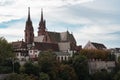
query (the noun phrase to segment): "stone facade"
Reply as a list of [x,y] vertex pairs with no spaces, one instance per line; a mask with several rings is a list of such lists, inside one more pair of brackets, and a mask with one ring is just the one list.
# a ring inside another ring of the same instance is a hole
[[106,61],[96,60],[92,59],[94,60],[90,60],[88,61],[89,69],[89,73],[92,74],[98,71],[101,71],[103,69],[108,70],[106,71],[110,72],[114,69],[112,68],[115,68],[115,61]]

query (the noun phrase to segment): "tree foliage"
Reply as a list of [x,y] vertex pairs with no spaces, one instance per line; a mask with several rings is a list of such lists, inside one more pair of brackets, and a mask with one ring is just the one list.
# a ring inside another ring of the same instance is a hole
[[[37,79],[42,80],[91,80],[112,80],[111,75],[111,73],[109,73],[106,71],[97,72],[92,75],[89,74],[88,63],[88,59],[92,59],[92,58],[105,60],[109,60],[114,58],[114,56],[112,56],[106,51],[100,51],[90,50],[92,51],[87,50],[83,50],[78,54],[77,54],[72,57],[67,61],[63,62],[60,62],[56,60],[56,56],[53,52],[49,51],[40,52],[39,56],[38,57],[38,63],[34,62],[27,62],[22,66],[21,67],[19,72],[19,68],[21,66],[17,63],[14,64],[14,69],[16,73],[20,73],[18,74],[12,74],[5,79],[8,80],[39,80]],[[117,66],[115,70],[117,72],[114,72],[115,76],[114,78],[115,80],[119,80],[119,73],[116,73],[120,71],[119,65]],[[4,66],[12,66],[12,62],[10,61],[6,62],[4,62]],[[10,67],[5,68],[5,69],[10,70],[11,70]],[[1,71],[3,69],[4,71],[4,68],[2,68],[0,66]],[[37,76],[37,78],[34,77]],[[30,76],[33,75],[35,76]],[[20,77],[22,78],[19,78]],[[35,78],[32,78],[33,77]]]
[[78,80],[78,78],[75,72],[73,67],[70,67],[70,66],[66,64],[61,64],[63,65],[60,65],[59,71],[58,75],[59,73],[59,78],[58,76],[59,80]]
[[92,76],[92,80],[112,80],[112,77],[110,73],[105,70],[101,71],[99,71],[93,74]]
[[49,75],[45,73],[41,72],[40,75],[39,80],[49,80]]
[[37,64],[31,62],[27,62],[24,64],[24,68],[23,72],[30,75],[30,74],[37,75],[38,77],[39,73],[39,68]]
[[115,74],[114,79],[115,80],[120,80],[120,71],[119,71]]
[[10,74],[9,76],[7,76],[5,80],[37,80],[36,77],[31,75],[32,76],[30,76],[26,74],[21,74],[14,73]]
[[38,59],[38,63],[40,68],[40,72],[42,72],[46,73],[50,76],[50,80],[56,80],[56,75],[57,77],[56,73],[57,75],[57,70],[58,64],[56,60],[56,55],[52,52],[46,51],[48,52],[41,52],[39,55]]
[[89,75],[88,64],[87,59],[88,58],[82,55],[77,55],[75,56],[74,56],[72,65],[74,68],[76,73],[79,78],[79,80],[87,80]]
[[112,57],[110,52],[109,51],[101,50],[84,50],[84,49],[80,51],[80,55],[81,54],[85,56],[89,59],[95,59],[108,60],[112,59],[114,57]]
[[10,58],[14,57],[13,50],[11,44],[9,44],[5,38],[1,37],[0,38],[0,62],[1,62],[9,58]]
[[0,37],[0,73],[7,73],[12,72],[12,60],[11,59],[16,55],[13,54],[13,50],[11,44],[6,41],[8,40],[4,39],[6,38]]
[[16,73],[20,73],[20,63],[18,62],[14,62],[14,72]]

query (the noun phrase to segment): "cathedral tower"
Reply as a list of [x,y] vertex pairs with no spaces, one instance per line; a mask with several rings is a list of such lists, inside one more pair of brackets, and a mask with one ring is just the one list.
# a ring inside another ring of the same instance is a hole
[[43,35],[45,35],[46,31],[46,22],[43,18],[43,10],[41,8],[41,19],[39,23],[38,34],[38,36]]
[[28,7],[28,18],[26,22],[25,33],[25,41],[27,44],[31,44],[34,40],[34,30],[32,24],[32,22],[30,16],[30,7]]

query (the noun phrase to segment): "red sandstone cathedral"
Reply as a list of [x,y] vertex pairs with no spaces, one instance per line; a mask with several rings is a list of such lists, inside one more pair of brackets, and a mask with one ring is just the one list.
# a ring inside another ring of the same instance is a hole
[[25,36],[24,34],[25,39],[21,41],[13,42],[12,44],[17,57],[19,60],[23,60],[27,56],[29,58],[34,58],[38,57],[38,54],[42,51],[52,50],[54,53],[55,51],[58,56],[58,58],[61,58],[61,60],[64,58],[59,56],[68,56],[63,59],[67,59],[67,57],[71,56],[78,47],[76,47],[76,41],[73,35],[74,34],[69,33],[69,31],[58,33],[60,32],[52,32],[47,30],[46,27],[46,22],[43,15],[43,10],[41,10],[41,19],[39,23],[38,31],[38,35],[36,37],[34,34],[34,27],[33,27],[31,18],[30,13],[30,8],[28,8],[28,17],[26,23],[24,33],[25,31]]

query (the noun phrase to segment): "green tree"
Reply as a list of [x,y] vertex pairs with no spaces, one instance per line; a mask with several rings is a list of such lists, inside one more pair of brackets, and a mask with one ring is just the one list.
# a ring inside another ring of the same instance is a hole
[[0,73],[8,73],[12,72],[12,60],[10,59],[14,58],[15,54],[13,54],[12,44],[11,46],[10,42],[9,44],[6,39],[2,37],[0,37]]
[[39,76],[39,68],[37,64],[30,62],[26,62],[23,67],[24,67],[24,71],[23,72],[30,75],[31,74],[38,76]]
[[82,55],[78,55],[74,56],[72,65],[75,70],[76,73],[79,79],[80,80],[88,80],[89,78],[89,73],[88,66],[88,62],[86,57]]
[[114,79],[115,80],[120,80],[120,71],[119,71],[115,74]]
[[13,69],[12,62],[11,60],[4,60],[0,65],[0,73],[8,73],[12,72]]
[[6,39],[2,37],[0,37],[0,63],[3,63],[5,61],[3,60],[9,59],[15,56],[15,54],[13,54],[13,52],[12,45],[8,43]]
[[19,62],[15,62],[14,65],[14,71],[15,73],[19,73],[20,71],[20,63]]
[[116,59],[114,54],[108,54],[108,60],[111,61],[115,61],[115,59]]
[[9,75],[4,79],[7,80],[37,80],[35,76],[30,76],[26,74],[21,74],[13,73]]
[[38,63],[40,68],[40,72],[43,72],[48,74],[50,78],[50,80],[56,80],[57,76],[56,78],[57,74],[58,69],[57,71],[58,65],[58,64],[56,60],[56,56],[53,52],[47,51],[45,52],[41,52],[39,55],[38,59]]
[[40,75],[39,80],[49,80],[49,75],[45,73],[41,72]]
[[109,55],[111,54],[110,51],[100,50],[86,50],[84,49],[80,51],[80,55],[81,54],[85,56],[89,59],[96,59],[107,60],[111,60],[109,59],[113,60],[114,58],[114,56],[113,55]]
[[92,76],[92,80],[112,80],[112,76],[111,73],[110,73],[105,70],[101,70],[103,71],[99,71],[93,74]]
[[58,79],[59,77],[59,80],[78,80],[78,78],[74,70],[75,69],[66,64],[61,64],[63,65],[60,65],[58,76],[59,75]]

